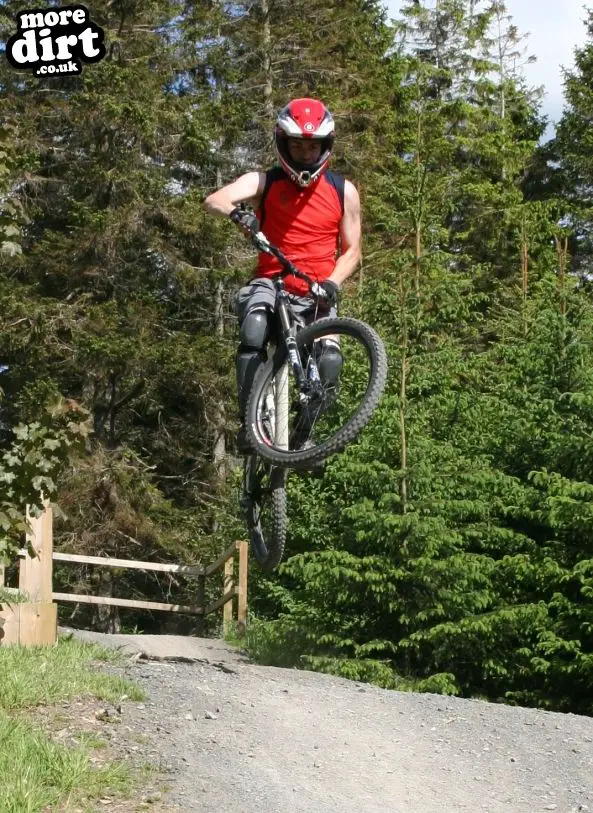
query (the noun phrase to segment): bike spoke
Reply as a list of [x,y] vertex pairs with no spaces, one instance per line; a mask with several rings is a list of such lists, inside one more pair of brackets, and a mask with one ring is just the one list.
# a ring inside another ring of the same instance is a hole
[[[307,392],[302,394],[293,375],[289,375],[288,384],[288,412],[289,452],[304,447],[310,448],[323,443],[329,438],[355,414],[371,382],[371,361],[364,345],[355,337],[348,335],[339,335],[305,344],[300,348],[301,363],[308,373]],[[267,403],[264,398],[260,414],[259,425],[263,437],[271,446],[275,445]],[[273,381],[268,388],[273,391]]]

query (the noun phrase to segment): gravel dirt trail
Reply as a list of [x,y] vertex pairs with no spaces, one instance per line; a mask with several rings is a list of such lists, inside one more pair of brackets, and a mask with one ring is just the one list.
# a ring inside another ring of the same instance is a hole
[[144,687],[148,697],[144,703],[125,702],[122,720],[145,740],[145,757],[166,769],[169,789],[167,801],[181,811],[205,813],[415,813],[446,813],[486,811],[490,813],[593,812],[593,719],[427,694],[399,693],[316,673],[254,665],[225,643],[196,639],[150,636],[107,636],[85,632],[86,639],[122,647],[132,655],[127,665],[117,669]]

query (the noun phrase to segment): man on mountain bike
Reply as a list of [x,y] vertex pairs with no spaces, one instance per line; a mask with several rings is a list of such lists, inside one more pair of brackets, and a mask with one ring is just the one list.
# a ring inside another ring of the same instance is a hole
[[[275,140],[280,165],[265,172],[248,172],[208,196],[204,204],[208,212],[230,218],[246,231],[259,229],[302,271],[318,283],[324,292],[324,300],[313,301],[303,280],[288,275],[284,281],[293,309],[309,323],[321,317],[336,314],[337,295],[341,285],[355,270],[360,260],[360,243],[361,231],[359,194],[352,183],[328,169],[335,133],[334,118],[321,101],[310,98],[292,100],[280,113],[276,121]],[[275,302],[275,291],[271,279],[282,270],[276,257],[261,252],[254,278],[236,293],[235,310],[239,318],[240,340],[236,358],[236,368],[241,426],[237,438],[237,451],[247,455],[251,450],[245,428],[244,419],[249,393],[257,371],[266,358],[266,347],[271,329],[270,318]],[[331,383],[337,382],[342,368],[342,358],[338,344],[328,338],[322,340],[326,345],[319,371],[322,379]],[[249,201],[256,213],[242,210],[238,205]]]

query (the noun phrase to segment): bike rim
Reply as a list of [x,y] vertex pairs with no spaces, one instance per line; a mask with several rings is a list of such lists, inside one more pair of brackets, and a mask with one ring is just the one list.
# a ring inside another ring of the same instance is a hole
[[[311,388],[306,400],[302,399],[295,377],[292,373],[288,376],[287,410],[288,446],[285,450],[288,454],[296,452],[303,448],[313,449],[328,443],[342,427],[353,419],[371,387],[373,379],[373,361],[369,347],[357,332],[335,325],[309,340],[303,340],[302,333],[297,337],[303,369],[314,379],[316,369],[320,379],[318,383],[311,381]],[[257,400],[255,414],[257,433],[263,443],[280,451],[281,447],[275,442],[275,433],[270,430],[271,424],[268,413],[266,396],[275,386],[280,370],[270,369]]]

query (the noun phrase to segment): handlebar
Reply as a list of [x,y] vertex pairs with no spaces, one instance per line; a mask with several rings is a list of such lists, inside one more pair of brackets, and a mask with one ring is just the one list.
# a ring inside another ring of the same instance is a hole
[[289,275],[293,275],[308,284],[310,294],[318,298],[325,299],[326,295],[324,290],[317,281],[311,279],[308,275],[301,271],[284,255],[280,249],[273,245],[262,231],[257,232],[250,230],[252,242],[258,250],[276,257],[283,268],[283,272],[277,276],[279,279]]
[[302,272],[289,260],[285,256],[280,249],[273,245],[262,231],[256,232],[252,230],[251,235],[252,242],[259,251],[273,255],[278,259],[286,274],[290,273],[310,283],[312,282],[309,277]]
[[310,294],[331,304],[334,300],[334,294],[329,294],[326,287],[299,270],[282,252],[279,248],[273,245],[259,228],[259,222],[253,213],[247,211],[244,201],[239,206],[234,208],[229,214],[230,218],[240,226],[251,238],[253,244],[260,251],[274,256],[283,268],[282,272],[274,277],[274,281],[279,281],[288,275],[292,275],[302,280],[307,284]]

